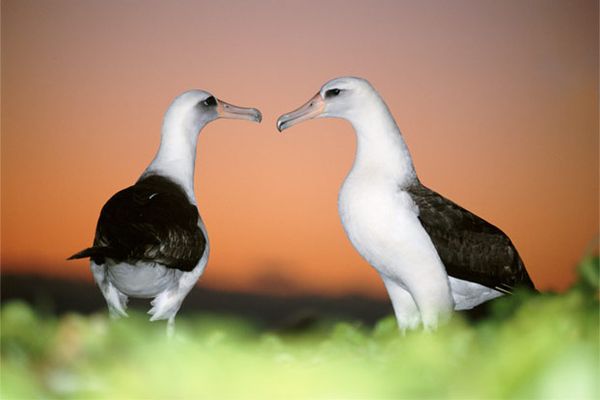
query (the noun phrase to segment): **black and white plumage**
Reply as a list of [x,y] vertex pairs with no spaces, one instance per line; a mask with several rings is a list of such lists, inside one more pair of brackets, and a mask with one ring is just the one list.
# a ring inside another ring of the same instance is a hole
[[373,87],[364,78],[344,77],[327,82],[314,97],[297,110],[281,116],[277,122],[277,128],[281,131],[302,121],[314,118],[331,117],[346,119],[353,125],[357,139],[356,159],[340,190],[338,206],[343,226],[354,247],[379,273],[389,294],[401,330],[412,329],[421,324],[428,330],[437,326],[439,320],[447,317],[452,309],[468,309],[486,301],[510,292],[517,286],[534,287],[512,242],[501,230],[421,184],[416,174],[409,151],[395,122],[385,103]]
[[208,261],[209,245],[205,227],[199,215],[194,194],[193,183],[197,138],[200,131],[206,124],[218,118],[245,119],[260,122],[262,118],[259,110],[234,106],[217,99],[209,93],[201,90],[191,90],[177,97],[166,112],[162,129],[161,144],[154,159],[136,183],[112,196],[101,210],[93,246],[73,255],[69,259],[90,258],[94,278],[106,300],[112,316],[126,316],[127,297],[152,298],[151,320],[168,319],[168,333],[172,334],[174,327],[174,319],[184,299],[202,274]]

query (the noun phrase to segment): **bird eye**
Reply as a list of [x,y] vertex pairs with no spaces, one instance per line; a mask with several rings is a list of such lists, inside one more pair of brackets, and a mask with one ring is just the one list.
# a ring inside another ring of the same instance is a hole
[[203,106],[209,107],[210,106],[214,106],[217,104],[216,100],[214,96],[211,96],[205,99],[205,100],[201,102]]
[[331,89],[326,91],[325,96],[327,98],[336,96],[340,94],[341,90],[336,88],[335,89]]

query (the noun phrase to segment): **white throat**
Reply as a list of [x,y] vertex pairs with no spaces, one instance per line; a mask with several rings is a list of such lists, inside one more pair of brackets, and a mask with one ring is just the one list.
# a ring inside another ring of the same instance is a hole
[[168,177],[183,187],[191,203],[196,204],[194,189],[194,173],[195,167],[196,149],[198,138],[198,134],[202,126],[199,127],[192,124],[183,124],[178,118],[166,116],[162,128],[160,145],[155,157],[142,175],[142,177],[154,173]]
[[349,119],[356,133],[357,141],[356,157],[350,174],[357,173],[370,177],[368,179],[383,180],[404,187],[416,180],[416,174],[408,148],[397,125],[384,102],[377,96],[373,101],[367,102],[360,112],[354,112]]

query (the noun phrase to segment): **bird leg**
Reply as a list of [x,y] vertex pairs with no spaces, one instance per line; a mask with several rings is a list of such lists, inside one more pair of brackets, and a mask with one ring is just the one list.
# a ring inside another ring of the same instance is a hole
[[424,330],[428,332],[436,330],[439,324],[448,321],[451,317],[454,306],[454,300],[449,292],[447,280],[439,283],[430,281],[428,285],[413,285],[410,290],[419,310]]
[[158,294],[151,302],[152,307],[148,312],[151,316],[150,321],[168,319],[167,330],[167,335],[170,336],[174,333],[174,319],[186,296],[194,286],[202,273],[206,264],[208,255],[207,251],[196,267],[191,271],[182,273],[176,285]]
[[421,321],[419,310],[411,294],[391,279],[382,275],[382,278],[391,300],[398,326],[402,334],[405,334],[407,330],[412,330],[416,329]]
[[174,337],[175,331],[175,315],[174,315],[170,317],[167,322],[167,336],[170,340],[171,339]]

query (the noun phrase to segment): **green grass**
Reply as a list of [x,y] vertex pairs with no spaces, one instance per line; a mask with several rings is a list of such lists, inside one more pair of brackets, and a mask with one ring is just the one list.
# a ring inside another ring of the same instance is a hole
[[146,315],[134,313],[129,319],[113,322],[103,313],[90,316],[71,314],[57,318],[39,315],[23,302],[5,303],[1,311],[1,382],[0,395],[2,399],[25,398],[204,398],[213,399],[236,398],[252,399],[275,398],[431,398],[488,399],[515,398],[598,399],[600,374],[598,257],[585,259],[580,266],[580,282],[566,293],[534,295],[520,293],[494,302],[490,316],[473,324],[458,316],[434,333],[413,332],[403,336],[398,333],[393,317],[384,318],[372,329],[351,322],[333,323],[304,333],[282,335],[264,331],[250,321],[201,314],[178,319],[177,337],[170,341],[165,338],[164,324],[148,323]]

